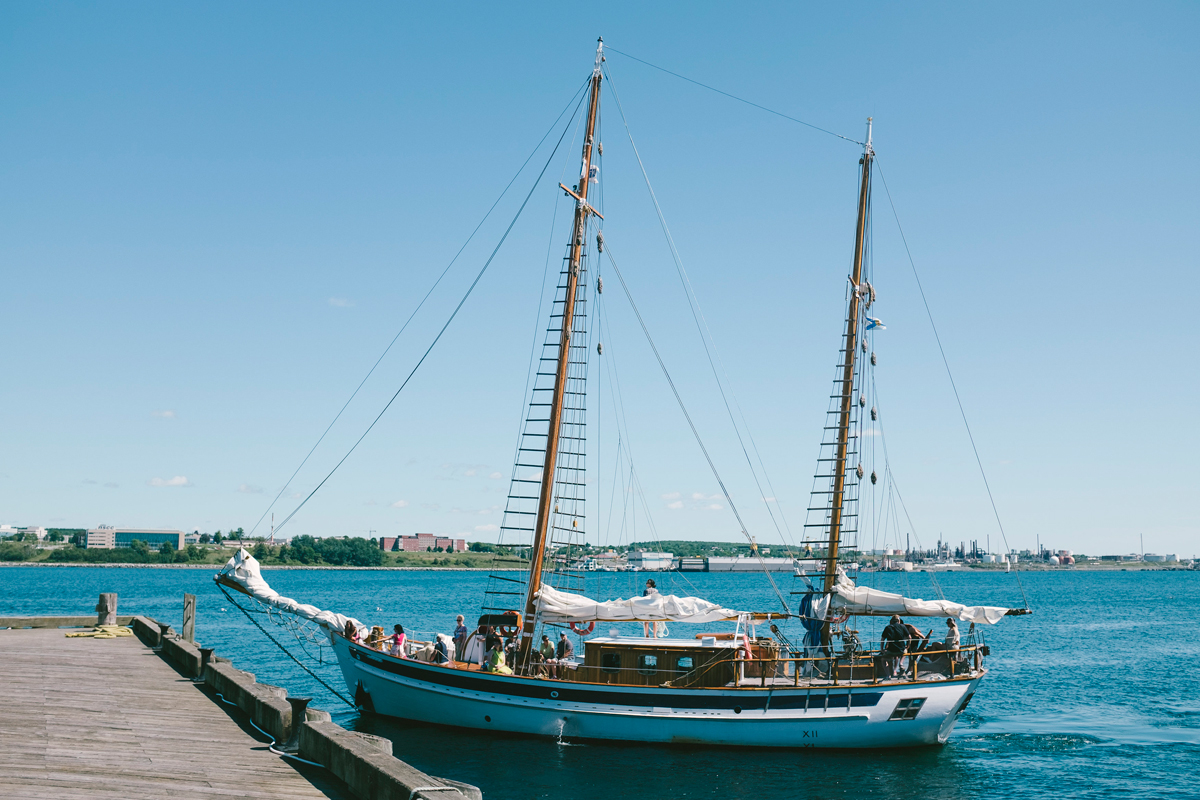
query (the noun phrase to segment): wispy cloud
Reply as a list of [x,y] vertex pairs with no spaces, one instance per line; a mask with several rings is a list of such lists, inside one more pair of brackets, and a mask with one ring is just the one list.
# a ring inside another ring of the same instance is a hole
[[723,505],[718,503],[713,503],[703,507],[707,510],[723,510]]
[[103,484],[104,488],[108,488],[112,489],[119,488],[119,484],[112,482],[107,482]]
[[90,485],[97,485],[99,481],[88,479],[84,479],[82,482],[85,484]]
[[175,419],[177,415],[174,410],[157,410],[152,412],[152,416],[160,418],[171,419]]
[[406,508],[410,503],[406,500],[401,499],[391,504],[391,508]]
[[341,308],[345,308],[354,307],[354,302],[346,298],[331,297],[327,300],[330,306]]
[[488,477],[491,479],[496,480],[502,479],[502,474],[498,471],[496,471],[491,473]]
[[184,476],[175,476],[169,479],[165,479],[157,477],[153,478],[148,481],[148,485],[155,487],[190,487],[194,485]]
[[683,506],[683,500],[677,500],[667,504],[668,509],[681,509]]
[[434,503],[422,503],[421,508],[425,510],[433,510],[435,511],[440,509],[440,504]]
[[674,500],[680,498],[681,494],[680,492],[671,492],[660,495],[663,500]]
[[262,494],[264,490],[261,487],[244,483],[239,486],[238,491],[239,493],[250,494]]
[[490,532],[499,530],[499,526],[492,524],[486,524],[484,525],[479,525],[474,527],[475,532]]

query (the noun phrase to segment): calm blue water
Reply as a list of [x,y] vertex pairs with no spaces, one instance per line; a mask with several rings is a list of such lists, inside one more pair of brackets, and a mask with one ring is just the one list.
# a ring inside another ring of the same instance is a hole
[[[838,798],[842,797],[925,798],[1200,797],[1200,573],[1031,573],[1020,576],[1036,613],[1031,617],[1009,618],[986,632],[992,671],[945,747],[902,751],[731,751],[637,745],[578,744],[505,737],[376,718],[359,718],[268,642],[213,585],[210,570],[157,568],[0,567],[0,614],[83,614],[103,591],[119,592],[121,613],[144,613],[179,626],[184,591],[198,595],[197,638],[265,681],[311,697],[342,724],[393,738],[397,755],[422,770],[480,785],[487,798]],[[451,630],[455,613],[477,614],[487,577],[476,572],[267,571],[272,586],[286,595],[378,624],[402,623],[415,635]],[[730,607],[759,610],[780,608],[771,587],[761,575],[662,575],[659,587],[668,592],[697,594]],[[949,574],[937,576],[948,598],[974,603],[1018,606],[1020,594],[1011,574]],[[875,575],[879,587],[925,597],[936,596],[928,575]],[[587,590],[594,595],[625,596],[638,591],[645,575],[604,574]],[[314,669],[337,688],[344,688],[337,666],[325,665]],[[793,589],[791,577],[776,576],[785,597]]]

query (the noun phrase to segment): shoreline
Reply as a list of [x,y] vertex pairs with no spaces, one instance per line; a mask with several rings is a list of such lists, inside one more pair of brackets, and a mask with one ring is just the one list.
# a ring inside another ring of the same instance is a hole
[[[478,572],[487,570],[496,571],[525,572],[525,569],[500,569],[492,570],[488,567],[438,566],[377,566],[321,565],[261,565],[261,570],[334,570],[357,571],[457,571]],[[0,562],[0,567],[56,567],[79,568],[89,567],[102,568],[183,569],[209,569],[220,571],[225,564],[105,563],[62,562]]]
[[[476,567],[454,566],[360,566],[338,565],[261,565],[262,570],[333,570],[356,571],[425,571],[470,572],[492,571],[523,572],[528,570],[518,568],[494,569],[486,566]],[[0,567],[55,567],[78,568],[89,567],[104,568],[179,569],[212,569],[219,571],[224,564],[195,564],[103,563],[27,561],[9,562],[0,561]],[[1114,566],[1077,566],[1066,568],[1037,567],[1012,571],[1022,573],[1119,572],[1189,572],[1198,570],[1183,566]],[[925,570],[914,569],[910,574],[928,573],[933,574],[1011,574],[999,569],[966,567],[957,569]],[[758,574],[751,571],[742,572],[686,573],[680,574]],[[660,572],[678,572],[671,569]]]

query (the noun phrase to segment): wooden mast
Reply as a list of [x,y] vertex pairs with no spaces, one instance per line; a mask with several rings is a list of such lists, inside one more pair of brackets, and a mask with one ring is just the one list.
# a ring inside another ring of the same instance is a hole
[[566,289],[555,379],[551,403],[537,514],[531,553],[525,607],[517,663],[523,670],[528,663],[536,626],[536,595],[542,586],[541,576],[545,552],[554,511],[554,484],[565,390],[567,382],[580,263],[586,232],[587,214],[595,212],[587,202],[592,160],[594,132],[602,79],[603,43],[601,38],[597,47],[583,147],[581,175],[577,193],[568,191],[576,200]]
[[[844,361],[841,387],[837,445],[834,466],[834,482],[824,582],[825,592],[831,592],[835,583],[844,508],[848,451],[850,442],[855,368],[858,342],[857,338],[861,305],[859,287],[861,283],[864,248],[869,209],[871,166],[874,154],[871,142],[872,118],[868,118],[864,154],[860,162],[862,166],[855,244],[851,282],[851,292],[844,344]],[[822,633],[822,645],[829,645],[829,623],[826,619]]]

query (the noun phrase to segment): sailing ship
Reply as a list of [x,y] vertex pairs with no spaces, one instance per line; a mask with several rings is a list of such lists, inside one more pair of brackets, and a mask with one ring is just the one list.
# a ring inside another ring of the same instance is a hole
[[[221,586],[319,626],[359,707],[378,714],[487,731],[563,738],[758,747],[871,748],[942,744],[987,674],[987,649],[974,630],[1027,610],[915,599],[858,585],[844,568],[841,547],[863,472],[855,457],[855,425],[862,405],[860,361],[866,357],[865,331],[876,322],[866,315],[875,290],[864,278],[864,252],[868,235],[873,158],[870,121],[859,164],[857,220],[845,322],[829,426],[827,488],[821,490],[820,538],[807,542],[814,556],[795,562],[807,586],[797,610],[763,611],[730,609],[701,598],[659,594],[599,602],[552,580],[570,562],[556,545],[555,531],[577,532],[583,502],[581,388],[589,347],[581,335],[587,280],[587,257],[597,212],[588,194],[595,177],[596,126],[605,71],[603,41],[599,42],[591,75],[578,185],[559,187],[574,199],[574,214],[559,293],[551,311],[551,332],[541,360],[545,386],[535,386],[531,406],[548,409],[541,426],[522,433],[506,527],[529,533],[527,572],[520,578],[494,574],[508,589],[494,591],[460,653],[430,660],[411,657],[413,646],[395,656],[361,640],[361,622],[277,595],[263,579],[257,562],[243,549],[215,579]],[[853,626],[859,617],[895,615],[953,618],[970,624],[958,647],[899,659],[860,643]],[[582,652],[548,667],[538,656],[539,634],[569,629],[582,636]],[[504,671],[488,670],[483,640],[497,633],[518,638],[514,656]],[[646,636],[594,635],[595,627],[622,622],[645,623]],[[651,631],[666,622],[689,626],[695,636],[664,639]],[[795,618],[803,628],[803,644],[793,646],[778,625]]]

